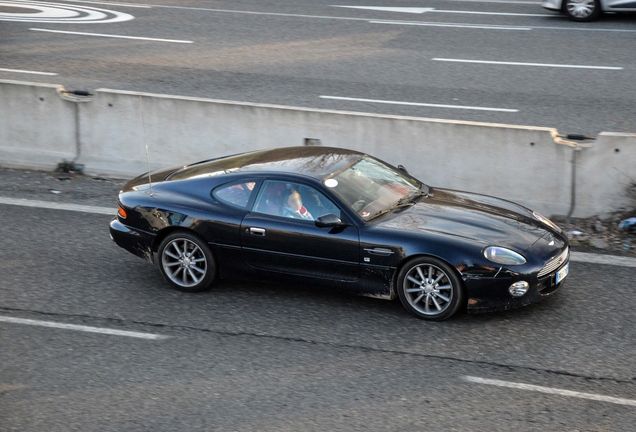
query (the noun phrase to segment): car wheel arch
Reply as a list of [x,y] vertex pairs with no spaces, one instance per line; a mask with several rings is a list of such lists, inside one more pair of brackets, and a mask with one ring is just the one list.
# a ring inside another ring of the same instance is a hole
[[421,258],[433,258],[441,261],[445,263],[456,272],[456,276],[457,275],[462,284],[460,288],[465,291],[466,289],[463,275],[456,267],[447,260],[440,256],[432,254],[420,253],[418,254],[410,255],[403,258],[398,265],[395,270],[392,278],[391,285],[391,298],[397,298],[397,280],[398,276],[403,268],[410,262],[416,259]]
[[[193,230],[182,226],[169,226],[162,229],[157,233],[152,245],[152,249],[153,253],[157,253],[160,245],[167,236],[174,233],[179,231],[193,235],[197,237],[201,241],[207,245],[207,242],[200,234]],[[209,250],[213,253],[211,249]]]

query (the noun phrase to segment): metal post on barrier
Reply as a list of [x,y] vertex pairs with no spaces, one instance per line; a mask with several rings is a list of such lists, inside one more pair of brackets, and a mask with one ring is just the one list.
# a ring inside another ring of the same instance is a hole
[[75,104],[75,129],[76,151],[75,157],[70,162],[65,160],[58,164],[58,170],[66,172],[73,171],[83,173],[84,169],[83,164],[78,164],[77,162],[81,155],[81,139],[80,116],[80,103],[92,102],[94,94],[87,90],[68,90],[61,86],[58,86],[57,91],[58,95],[64,100]]
[[591,144],[587,143],[578,143],[573,141],[592,141],[596,138],[580,134],[573,134],[563,135],[557,134],[554,141],[559,144],[566,145],[572,148],[573,150],[571,162],[572,167],[571,172],[571,183],[570,206],[566,218],[569,221],[574,213],[576,205],[576,171],[578,156],[582,149],[591,147]]

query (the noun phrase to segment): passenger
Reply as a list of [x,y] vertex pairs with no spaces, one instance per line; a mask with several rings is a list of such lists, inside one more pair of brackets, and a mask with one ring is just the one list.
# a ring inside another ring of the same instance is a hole
[[302,199],[300,195],[295,189],[289,189],[284,191],[282,196],[283,200],[283,206],[281,210],[281,215],[285,217],[310,220],[315,220],[312,216],[302,204]]

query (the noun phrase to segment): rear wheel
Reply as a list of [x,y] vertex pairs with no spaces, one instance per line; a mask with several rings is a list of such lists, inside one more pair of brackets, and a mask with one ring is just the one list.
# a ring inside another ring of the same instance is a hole
[[167,236],[161,243],[158,250],[158,265],[163,276],[175,289],[186,292],[198,292],[209,288],[216,278],[216,264],[213,256],[207,245],[195,235],[185,232],[176,232]]
[[601,13],[599,0],[565,0],[564,7],[564,11],[569,18],[575,21],[582,22],[587,22],[592,21],[599,17],[600,13]]
[[461,279],[453,268],[441,260],[431,257],[420,257],[412,260],[403,266],[397,277],[397,289],[399,297],[404,307],[412,314],[421,319],[439,321],[447,319],[454,315],[465,302],[465,296]]

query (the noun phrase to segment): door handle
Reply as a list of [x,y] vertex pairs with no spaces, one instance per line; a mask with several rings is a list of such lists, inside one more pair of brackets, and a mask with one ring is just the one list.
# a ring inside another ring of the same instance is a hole
[[393,254],[395,253],[391,249],[378,247],[375,247],[371,248],[365,248],[364,250],[368,253],[373,255],[388,256]]
[[252,227],[249,230],[250,234],[260,236],[265,236],[266,230],[262,228]]

